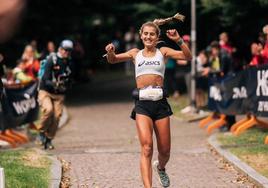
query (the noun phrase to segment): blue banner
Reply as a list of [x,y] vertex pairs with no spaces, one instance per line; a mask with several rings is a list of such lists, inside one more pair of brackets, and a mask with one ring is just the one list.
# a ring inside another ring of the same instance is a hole
[[3,96],[1,101],[2,107],[2,111],[0,115],[1,120],[0,123],[0,129],[3,130],[9,128],[13,128],[37,120],[39,111],[39,106],[37,100],[37,88],[38,84],[37,82],[33,82],[26,86],[18,88],[11,88],[5,87],[4,90]]
[[209,100],[208,105],[210,110],[229,115],[245,114],[250,113],[254,114],[257,116],[268,116],[268,65],[264,65],[257,68],[253,67],[237,73],[234,73],[224,77],[212,74],[209,79],[209,90],[208,94]]

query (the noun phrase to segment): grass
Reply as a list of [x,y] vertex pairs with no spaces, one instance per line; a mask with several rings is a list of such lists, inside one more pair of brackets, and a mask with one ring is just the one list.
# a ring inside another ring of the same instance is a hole
[[50,161],[43,155],[36,150],[32,149],[24,149],[20,150],[16,150],[0,151],[0,165],[4,170],[5,176],[6,188],[47,188],[49,185],[48,179],[49,181],[50,165]]
[[173,112],[176,117],[184,121],[192,121],[200,119],[205,117],[207,115],[205,114],[201,115],[203,114],[191,113],[184,113],[186,114],[181,113],[181,110],[190,104],[189,103],[190,100],[188,95],[182,95],[177,99],[172,98],[174,97],[169,97],[168,100]]
[[254,128],[248,130],[244,133],[238,136],[229,135],[225,134],[219,134],[218,139],[222,145],[222,147],[229,149],[232,153],[251,166],[257,171],[268,178],[268,146],[264,144],[264,140],[267,135],[268,135],[268,130],[266,129]]
[[169,97],[168,99],[173,111],[174,115],[180,118],[184,118],[184,115],[179,112],[185,107],[189,105],[189,97],[186,95],[182,95],[177,99],[173,99],[175,98]]

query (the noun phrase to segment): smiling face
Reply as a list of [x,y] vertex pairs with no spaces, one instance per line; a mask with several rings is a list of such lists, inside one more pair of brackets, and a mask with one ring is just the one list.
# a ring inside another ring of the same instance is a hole
[[141,35],[141,39],[144,45],[144,46],[149,47],[154,47],[156,44],[158,40],[158,36],[156,30],[157,29],[151,26],[145,26],[142,31]]
[[143,24],[140,30],[140,37],[145,47],[152,47],[156,46],[157,42],[159,38],[160,31],[158,27],[158,26],[151,22],[146,22],[148,23]]

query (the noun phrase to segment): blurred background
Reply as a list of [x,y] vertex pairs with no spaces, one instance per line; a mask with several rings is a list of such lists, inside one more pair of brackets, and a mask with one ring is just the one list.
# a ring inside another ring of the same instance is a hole
[[[62,39],[67,38],[79,41],[83,47],[84,53],[82,63],[84,67],[92,70],[105,69],[109,69],[112,67],[104,63],[101,63],[104,52],[104,46],[116,38],[122,41],[120,48],[124,48],[124,35],[133,25],[137,33],[138,29],[143,22],[157,18],[168,17],[174,15],[177,11],[186,16],[185,23],[175,23],[181,34],[190,34],[191,18],[191,1],[187,0],[156,0],[152,1],[124,0],[100,0],[96,1],[92,0],[70,0],[66,1],[60,0],[56,1],[48,0],[34,0],[22,1],[10,0],[9,2],[17,3],[10,12],[5,14],[1,13],[0,20],[1,40],[0,52],[4,55],[6,65],[12,67],[16,66],[16,61],[21,54],[25,45],[33,40],[37,41],[37,50],[41,52],[46,46],[47,41],[51,40],[58,44]],[[250,43],[258,38],[263,26],[267,24],[268,16],[268,1],[264,0],[253,0],[249,1],[239,0],[234,1],[230,0],[196,0],[197,44],[197,50],[205,48],[211,40],[217,40],[220,33],[224,31],[229,33],[230,40],[237,49],[237,56],[243,60],[248,60],[250,57]],[[0,1],[2,8],[7,1],[2,0]],[[8,17],[7,21],[3,21],[3,16]],[[9,28],[4,35],[5,28]]]

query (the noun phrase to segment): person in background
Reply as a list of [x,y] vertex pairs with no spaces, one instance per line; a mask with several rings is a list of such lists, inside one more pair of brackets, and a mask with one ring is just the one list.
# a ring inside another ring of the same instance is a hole
[[46,49],[42,52],[40,56],[40,60],[47,58],[49,55],[56,52],[56,47],[54,42],[52,41],[48,41],[47,44]]
[[23,53],[21,58],[18,62],[18,63],[17,67],[13,70],[13,74],[14,74],[16,80],[22,83],[26,83],[37,80],[37,77],[40,66],[40,62],[39,61],[36,57],[35,59],[34,50],[34,48],[30,45],[26,45],[26,46]]
[[265,36],[265,41],[263,47],[264,45],[262,52],[261,52],[264,59],[264,62],[265,64],[268,63],[268,24],[263,27],[263,32]]
[[38,44],[37,40],[32,40],[30,43],[31,47],[32,46],[34,53],[34,57],[37,59],[39,59],[41,55],[38,51]]
[[205,94],[208,89],[208,70],[209,72],[208,63],[208,56],[205,50],[203,50],[199,52],[197,57],[196,60],[196,70],[197,74],[196,81],[196,104],[197,110],[199,110],[204,107],[206,106],[206,96]]
[[[26,85],[32,82],[37,81],[37,78],[38,72],[40,68],[40,64],[39,60],[35,58],[34,54],[34,50],[32,46],[30,45],[26,45],[26,46],[23,53],[21,58],[18,62],[17,66],[12,71],[14,76],[15,82],[18,84]],[[29,123],[29,128],[34,130],[38,129],[37,128],[34,122],[30,122],[32,123]]]
[[262,56],[263,46],[260,44],[255,43],[257,42],[253,42],[251,45],[251,50],[252,58],[249,64],[249,66],[259,66],[265,64],[265,59],[263,55]]
[[[223,78],[223,77],[233,73],[233,64],[231,56],[224,50],[222,49],[221,48],[218,41],[212,41],[210,45],[210,49],[211,49],[209,57],[209,64],[210,66],[207,70],[207,74],[213,75],[214,74],[215,76]],[[220,126],[220,131],[224,132],[229,131],[231,127],[235,122],[235,116],[231,115],[226,115],[226,118],[227,124],[221,127]]]
[[61,116],[63,108],[64,97],[67,90],[70,86],[72,78],[72,71],[71,52],[73,49],[73,42],[70,40],[63,40],[61,43],[56,55],[56,60],[53,59],[53,57],[49,58],[46,63],[44,73],[40,81],[40,88],[38,96],[39,106],[40,104],[42,114],[40,120],[40,137],[45,149],[54,149],[54,145],[52,143],[57,131],[59,120]]
[[220,48],[225,50],[231,57],[232,55],[236,50],[236,48],[234,48],[231,44],[229,40],[229,36],[227,32],[222,32],[219,36],[219,40]]

